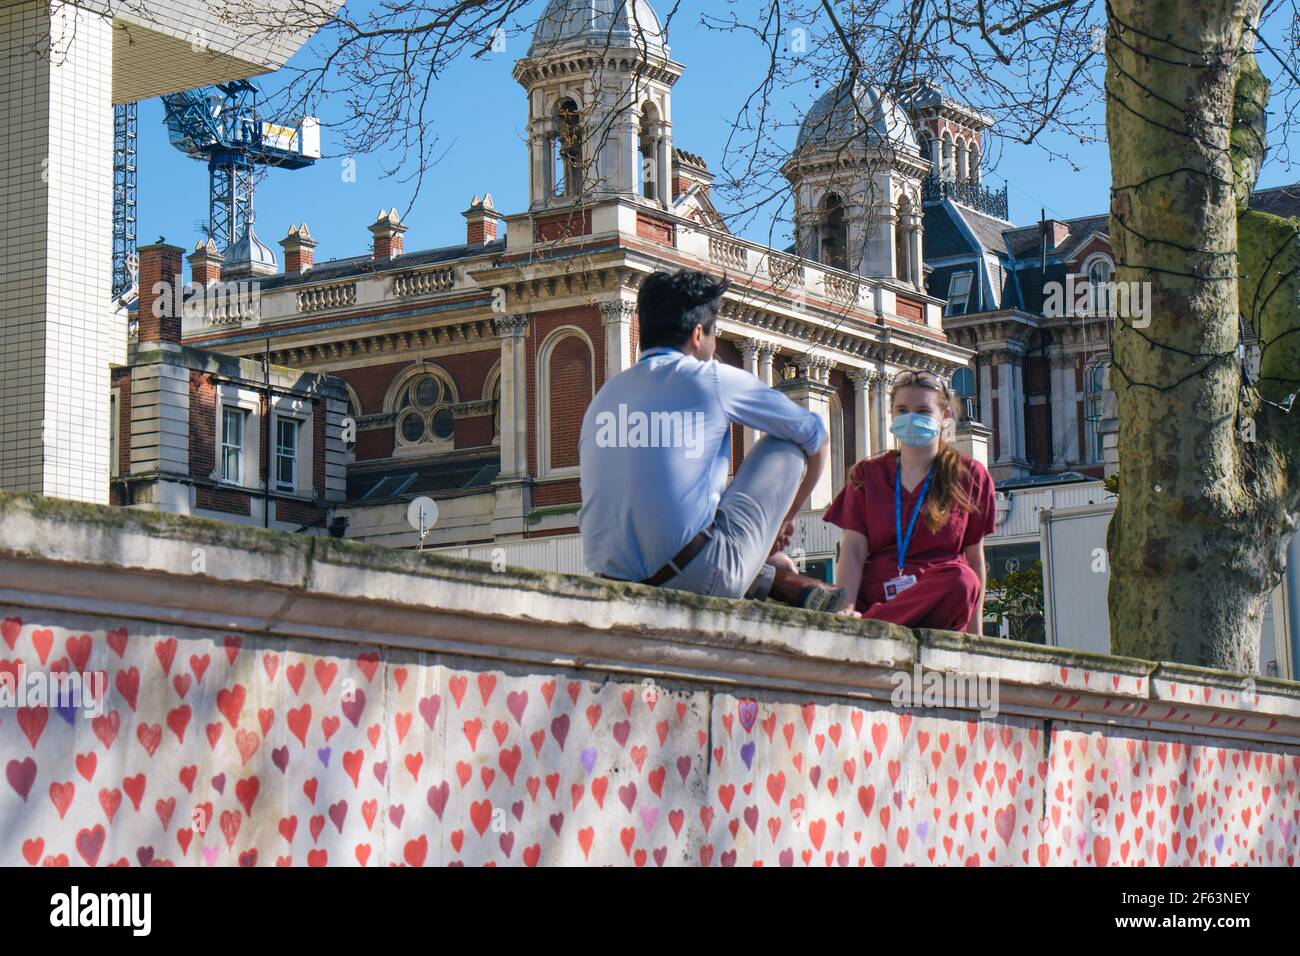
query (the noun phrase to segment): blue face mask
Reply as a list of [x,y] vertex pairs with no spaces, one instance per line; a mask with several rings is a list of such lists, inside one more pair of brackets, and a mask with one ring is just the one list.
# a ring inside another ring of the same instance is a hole
[[896,416],[892,420],[890,431],[905,445],[912,447],[923,447],[939,436],[941,429],[940,421],[933,416],[916,413],[909,413]]

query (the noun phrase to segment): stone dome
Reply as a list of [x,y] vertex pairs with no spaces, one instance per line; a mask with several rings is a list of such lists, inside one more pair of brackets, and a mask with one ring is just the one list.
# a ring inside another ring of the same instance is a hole
[[538,21],[529,51],[530,57],[560,49],[578,47],[629,47],[646,50],[650,54],[666,56],[667,50],[661,22],[647,0],[550,0]]
[[865,135],[869,144],[893,143],[894,147],[919,154],[919,144],[910,119],[892,98],[884,94],[876,86],[850,76],[822,95],[814,104],[802,123],[795,149],[839,146]]
[[222,252],[223,264],[223,276],[272,275],[279,271],[273,250],[257,237],[250,223],[242,237],[232,243]]

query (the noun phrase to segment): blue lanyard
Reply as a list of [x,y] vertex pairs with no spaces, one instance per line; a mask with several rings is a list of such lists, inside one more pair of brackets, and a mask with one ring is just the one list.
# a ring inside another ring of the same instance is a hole
[[932,477],[934,466],[932,465],[920,489],[919,495],[905,535],[902,529],[902,503],[901,460],[896,460],[895,488],[896,538],[898,554],[898,568],[900,578],[903,572],[905,556]]

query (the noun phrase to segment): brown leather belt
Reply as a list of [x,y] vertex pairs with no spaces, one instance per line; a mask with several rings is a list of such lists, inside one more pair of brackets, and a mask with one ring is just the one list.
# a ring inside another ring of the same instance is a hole
[[[650,577],[637,583],[653,586],[661,585],[683,571],[688,563],[693,560],[704,547],[712,536],[714,526],[712,522],[705,530],[700,532],[693,538],[666,564]],[[623,580],[608,575],[600,574],[596,576],[612,580]]]

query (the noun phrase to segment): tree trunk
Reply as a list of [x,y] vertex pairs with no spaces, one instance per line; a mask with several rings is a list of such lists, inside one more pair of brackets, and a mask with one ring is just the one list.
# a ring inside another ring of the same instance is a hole
[[[1281,401],[1293,386],[1281,380],[1300,365],[1294,334],[1265,350],[1259,394],[1242,388],[1239,313],[1267,340],[1296,325],[1295,276],[1278,277],[1296,266],[1295,221],[1243,211],[1264,152],[1262,115],[1268,89],[1250,53],[1259,0],[1113,0],[1107,45],[1107,124],[1113,175],[1110,231],[1118,282],[1149,283],[1150,320],[1120,314],[1115,321],[1110,382],[1117,396],[1119,425],[1119,501],[1108,532],[1110,634],[1114,653],[1255,673],[1258,668],[1260,623],[1269,593],[1279,580],[1296,502],[1296,425],[1291,416],[1258,400]],[[1242,220],[1242,256],[1238,256],[1238,215]]]

